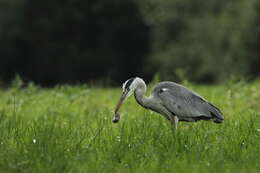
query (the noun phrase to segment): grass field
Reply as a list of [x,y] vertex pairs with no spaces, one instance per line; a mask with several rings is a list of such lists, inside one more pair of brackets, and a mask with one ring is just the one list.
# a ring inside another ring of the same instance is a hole
[[215,86],[200,86],[187,83],[188,87],[198,92],[221,109],[225,117],[224,123],[220,124],[205,121],[196,123],[180,123],[176,134],[169,122],[158,114],[141,108],[132,97],[124,104],[121,110],[122,120],[118,125],[111,122],[114,108],[121,93],[120,88],[95,88],[84,86],[60,86],[50,89],[44,89],[33,85],[20,89],[18,84],[8,89],[0,89],[0,172],[48,173],[103,172],[174,172],[178,173],[209,172],[241,172],[250,173],[259,172],[260,168],[260,82],[247,83],[243,82],[232,82],[221,85]]

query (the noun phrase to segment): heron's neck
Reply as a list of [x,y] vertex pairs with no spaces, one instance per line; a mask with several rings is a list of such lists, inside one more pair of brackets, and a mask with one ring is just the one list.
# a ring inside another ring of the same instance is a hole
[[151,99],[150,97],[146,97],[145,94],[146,90],[146,86],[145,83],[140,83],[136,89],[135,89],[134,93],[136,101],[142,106],[146,108],[150,108]]

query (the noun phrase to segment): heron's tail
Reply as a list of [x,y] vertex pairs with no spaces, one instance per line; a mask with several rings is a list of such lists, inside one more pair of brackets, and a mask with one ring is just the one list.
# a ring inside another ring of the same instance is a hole
[[224,119],[222,112],[216,107],[212,104],[211,103],[207,103],[211,106],[210,113],[214,122],[217,123],[222,123]]

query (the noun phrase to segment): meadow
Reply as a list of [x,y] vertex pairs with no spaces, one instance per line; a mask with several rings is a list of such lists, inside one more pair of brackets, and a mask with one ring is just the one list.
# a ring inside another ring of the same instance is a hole
[[[183,83],[188,87],[200,94],[222,110],[225,120],[221,125],[206,121],[194,123],[180,122],[177,132],[166,119],[158,114],[144,109],[136,103],[133,96],[127,100],[121,109],[122,120],[117,124],[112,124],[113,111],[121,93],[121,88],[97,88],[86,85],[71,86],[63,85],[52,88],[42,88],[32,84],[22,88],[18,80],[10,88],[0,89],[0,172],[38,173],[113,172],[173,172],[182,173],[221,172],[225,173],[236,172],[255,173],[260,171],[260,82],[227,82],[223,84],[208,86]],[[152,83],[148,89],[151,90]]]

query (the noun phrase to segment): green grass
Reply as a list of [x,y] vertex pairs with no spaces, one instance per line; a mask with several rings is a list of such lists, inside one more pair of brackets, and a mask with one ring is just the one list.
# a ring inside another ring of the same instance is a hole
[[26,88],[13,87],[6,90],[0,90],[0,172],[40,172],[44,173],[85,172],[176,172],[199,172],[244,172],[248,173],[259,172],[260,168],[260,81],[248,84],[243,82],[235,83],[230,82],[219,86],[202,86],[187,84],[188,87],[198,92],[221,109],[225,117],[224,124],[216,124],[212,122],[203,121],[195,123],[180,123],[176,134],[167,119],[158,114],[140,107],[135,101],[133,97],[126,102],[121,109],[122,120],[118,125],[111,122],[114,108],[121,93],[120,89],[110,88],[102,89],[83,86],[61,86],[50,89],[44,89],[31,85]]

